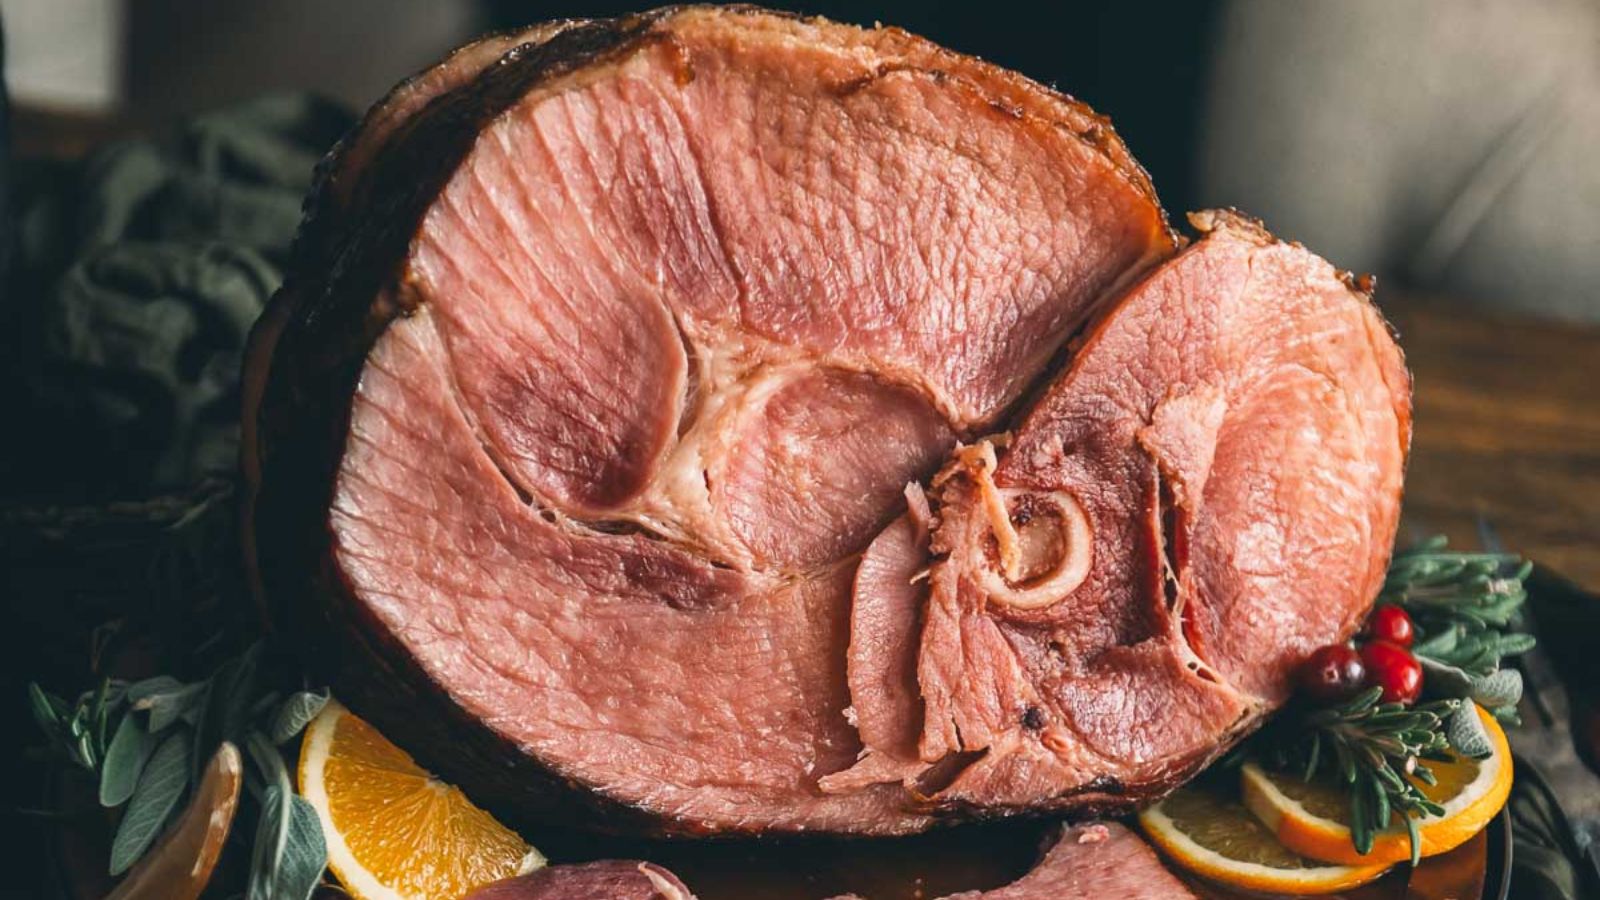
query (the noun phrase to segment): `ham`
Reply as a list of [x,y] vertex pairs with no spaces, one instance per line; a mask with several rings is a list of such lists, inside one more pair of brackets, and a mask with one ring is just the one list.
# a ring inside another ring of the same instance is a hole
[[493,883],[468,895],[464,900],[695,900],[694,896],[676,876],[662,867],[646,862],[619,860],[545,867],[530,874]]
[[[855,767],[823,779],[823,789],[846,792],[890,780],[939,804],[989,810],[1049,807],[1122,812],[1160,796],[1203,767],[1287,698],[1294,666],[1318,647],[1351,636],[1382,586],[1398,520],[1401,480],[1409,437],[1409,379],[1394,341],[1366,295],[1325,262],[1232,212],[1194,216],[1201,238],[1111,303],[1077,341],[1070,361],[1009,435],[997,464],[991,439],[958,451],[934,482],[932,538],[916,540],[908,517],[891,525],[868,547],[855,584],[847,675],[864,753]],[[1008,567],[1001,535],[1017,545],[1020,561]]]
[[1111,898],[1138,897],[1147,900],[1195,900],[1196,895],[1163,866],[1156,854],[1142,839],[1122,825],[1111,823],[1064,827],[1029,874],[1011,884],[989,891],[972,891],[949,895],[942,900],[1107,900]]
[[1407,435],[1409,386],[1396,348],[1366,297],[1318,259],[1229,214],[1201,220],[1206,236],[1181,252],[1146,178],[1102,117],[1059,93],[891,28],[869,30],[743,8],[681,7],[617,19],[566,22],[475,43],[391,94],[324,164],[287,280],[252,339],[246,388],[247,547],[268,609],[345,702],[430,767],[506,818],[630,832],[916,832],[945,821],[1051,808],[1083,814],[1129,808],[1179,783],[1283,700],[1285,671],[1314,645],[1347,634],[1371,600],[1392,542]]
[[[1154,851],[1138,836],[1118,823],[1064,826],[1051,835],[1038,862],[1025,876],[998,888],[945,895],[939,900],[1103,900],[1107,898],[1139,897],[1148,900],[1195,900],[1196,895],[1164,867]],[[466,900],[694,900],[688,888],[674,874],[654,864],[617,860],[555,866],[492,884],[471,894]],[[863,900],[856,894],[838,896],[832,900]]]

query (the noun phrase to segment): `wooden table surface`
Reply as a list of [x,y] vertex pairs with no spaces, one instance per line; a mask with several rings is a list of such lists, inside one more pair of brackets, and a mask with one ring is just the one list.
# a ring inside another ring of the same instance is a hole
[[1552,323],[1493,316],[1446,299],[1386,292],[1380,287],[1378,300],[1397,329],[1415,380],[1415,432],[1405,494],[1405,525],[1419,534],[1444,531],[1456,547],[1476,547],[1479,516],[1491,522],[1508,548],[1559,571],[1591,591],[1600,591],[1600,327]]

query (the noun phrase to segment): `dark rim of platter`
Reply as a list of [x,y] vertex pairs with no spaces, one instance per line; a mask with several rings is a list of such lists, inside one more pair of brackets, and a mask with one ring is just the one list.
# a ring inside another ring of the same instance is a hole
[[1510,893],[1514,843],[1511,837],[1509,810],[1504,809],[1491,821],[1486,863],[1484,899],[1489,900],[1507,900]]

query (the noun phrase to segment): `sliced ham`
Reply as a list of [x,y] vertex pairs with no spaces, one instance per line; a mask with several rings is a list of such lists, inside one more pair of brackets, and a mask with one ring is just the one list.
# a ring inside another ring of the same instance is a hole
[[[864,755],[856,767],[823,780],[823,788],[845,792],[890,779],[939,803],[987,810],[1061,805],[1119,811],[1165,792],[1216,756],[1288,696],[1291,669],[1315,648],[1351,635],[1383,582],[1395,530],[1409,430],[1409,380],[1396,345],[1368,298],[1325,262],[1233,213],[1195,216],[1202,238],[1108,306],[1077,342],[1070,362],[1010,435],[998,464],[988,441],[958,451],[933,484],[935,529],[928,544],[915,543],[905,519],[887,528],[867,550],[856,584],[847,674]],[[1016,544],[1019,559],[1007,565],[1006,542]]]
[[1144,900],[1195,900],[1196,895],[1164,867],[1154,851],[1137,835],[1115,822],[1063,828],[1036,867],[1020,880],[994,890],[964,892],[947,896],[941,900],[1111,900],[1115,898],[1140,898]]
[[[1164,866],[1153,849],[1137,835],[1118,823],[1065,826],[1052,835],[1035,867],[1018,880],[995,889],[966,891],[943,896],[938,900],[1122,900],[1127,897],[1142,900],[1195,900],[1198,896]],[[832,900],[866,900],[854,894],[838,896]]]
[[540,869],[530,874],[493,883],[470,894],[463,900],[694,900],[694,896],[676,876],[662,867],[646,862],[619,860],[553,866]]
[[270,609],[347,703],[429,766],[508,818],[630,831],[909,833],[951,819],[1035,809],[1120,810],[1158,793],[1215,755],[1283,697],[1283,672],[1315,643],[1347,633],[1373,595],[1393,534],[1407,419],[1405,370],[1369,302],[1314,257],[1227,216],[1181,255],[1147,181],[1103,119],[1065,96],[894,29],[867,30],[739,8],[682,7],[613,20],[564,22],[471,45],[390,96],[324,165],[287,283],[254,336],[246,392],[249,551]]
[[[1064,826],[1052,832],[1035,867],[1018,880],[997,888],[944,895],[939,900],[1105,900],[1136,897],[1145,900],[1193,900],[1197,896],[1164,866],[1154,851],[1139,836],[1120,824],[1112,823]],[[471,894],[466,900],[694,900],[694,895],[674,874],[659,866],[638,861],[610,860],[597,862],[551,866],[526,875],[494,883]],[[863,900],[858,895],[840,895],[832,900]]]

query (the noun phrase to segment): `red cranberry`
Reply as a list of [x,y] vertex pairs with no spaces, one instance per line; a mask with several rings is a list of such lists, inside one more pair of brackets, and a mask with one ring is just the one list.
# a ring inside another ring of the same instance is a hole
[[1414,639],[1414,627],[1411,618],[1405,610],[1398,606],[1386,604],[1378,607],[1372,613],[1363,630],[1363,636],[1375,641],[1387,641],[1402,647],[1410,647]]
[[1378,686],[1382,688],[1382,702],[1413,703],[1420,694],[1423,677],[1422,667],[1415,657],[1404,647],[1382,640],[1374,640],[1363,647],[1359,653],[1367,671],[1368,686]]
[[1325,703],[1339,702],[1352,696],[1362,688],[1365,677],[1365,667],[1359,654],[1346,644],[1334,644],[1320,648],[1304,661],[1298,671],[1298,680],[1301,690],[1314,701]]

